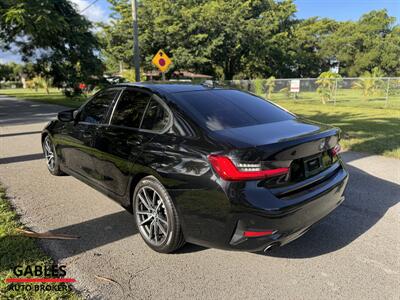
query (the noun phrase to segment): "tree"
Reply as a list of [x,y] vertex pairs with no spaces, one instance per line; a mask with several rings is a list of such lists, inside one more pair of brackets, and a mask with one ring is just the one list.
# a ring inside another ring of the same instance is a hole
[[10,66],[6,64],[0,64],[0,81],[3,80],[9,80],[11,73],[12,75],[12,70]]
[[[293,27],[297,22],[293,16],[296,11],[296,7],[292,1],[287,0],[285,1],[248,1],[242,4],[246,7],[252,2],[255,8],[250,5],[250,17],[245,16],[243,23],[238,26],[245,28],[241,34],[241,40],[236,47],[242,47],[239,60],[241,64],[237,64],[237,60],[234,61],[234,66],[238,68],[234,74],[242,73],[244,78],[267,77],[273,75],[277,77],[290,77],[295,76],[292,64],[293,52],[291,45]],[[236,14],[240,14],[240,9]],[[221,56],[225,55],[221,52]]]
[[[148,0],[139,2],[140,52],[143,70],[155,69],[151,62],[151,58],[160,48],[173,58],[173,69],[186,69],[213,75],[221,80],[267,78],[273,76],[278,78],[291,77],[315,77],[330,67],[330,59],[335,58],[340,61],[340,71],[342,75],[358,76],[364,72],[378,66],[387,74],[395,75],[400,73],[400,61],[397,56],[400,51],[400,25],[395,25],[395,18],[389,16],[385,10],[371,12],[363,16],[356,22],[339,22],[328,19],[311,18],[306,20],[299,20],[295,18],[296,7],[292,0],[247,0],[243,1],[229,0]],[[129,0],[109,0],[113,12],[110,24],[103,25],[103,30],[98,33],[103,45],[102,56],[110,72],[117,72],[120,61],[129,69],[133,67],[133,55],[131,6]]]
[[[293,21],[295,7],[291,0],[278,1],[259,1],[249,0],[245,1],[223,0],[178,0],[174,1],[162,0],[147,0],[139,3],[140,52],[142,61],[145,69],[152,69],[151,58],[160,48],[173,56],[174,69],[192,69],[202,73],[215,74],[225,79],[230,79],[241,72],[246,78],[253,78],[275,74],[282,76],[291,72],[289,64],[284,62],[286,56],[284,52],[290,41],[288,31]],[[121,61],[130,68],[133,60],[132,45],[132,22],[129,1],[125,0],[110,0],[113,11],[111,25],[104,25],[100,35],[104,48],[102,53],[108,67],[113,71],[117,70],[118,63]]]
[[371,70],[376,67],[380,67],[383,71],[391,76],[395,76],[400,75],[400,62],[398,58],[400,51],[400,26],[395,24],[395,18],[388,15],[386,10],[378,10],[365,14],[356,22],[349,21],[347,22],[340,22],[336,30],[330,35],[322,41],[322,51],[325,57],[336,57],[340,62],[341,69],[340,71],[342,75],[351,76],[358,76],[366,71]]
[[329,68],[329,56],[324,55],[323,50],[323,46],[324,42],[331,34],[337,30],[338,26],[338,22],[328,19],[319,19],[316,17],[315,17],[304,20],[298,21],[293,28],[291,43],[291,51],[287,53],[291,54],[291,63],[293,71],[293,77],[318,77],[320,73]]
[[56,85],[68,84],[73,85],[81,81],[86,81],[94,76],[100,76],[103,70],[101,61],[95,54],[99,46],[97,39],[91,31],[91,23],[77,12],[74,6],[67,0],[44,0],[40,1],[32,0],[1,0],[0,5],[0,45],[2,49],[8,50],[12,47],[16,47],[21,54],[24,61],[36,59],[36,69],[38,74],[45,78],[52,77]]

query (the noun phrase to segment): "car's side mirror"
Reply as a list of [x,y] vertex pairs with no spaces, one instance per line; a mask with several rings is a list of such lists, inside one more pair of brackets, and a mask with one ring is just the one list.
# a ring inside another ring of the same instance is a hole
[[73,113],[73,118],[76,123],[78,118],[79,112],[79,110],[74,110]]
[[68,111],[63,111],[58,113],[58,120],[60,120],[62,122],[69,122],[73,121],[75,117],[74,114],[74,110],[66,110]]

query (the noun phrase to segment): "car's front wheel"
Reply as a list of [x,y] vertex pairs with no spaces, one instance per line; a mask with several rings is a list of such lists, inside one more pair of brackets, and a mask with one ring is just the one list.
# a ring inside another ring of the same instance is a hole
[[142,237],[149,247],[158,252],[165,253],[169,253],[174,251],[181,247],[185,242],[181,229],[180,220],[174,205],[167,191],[161,183],[154,176],[147,176],[140,181],[136,186],[133,198],[133,203],[135,219],[138,229]]
[[46,161],[47,167],[50,173],[56,176],[60,176],[64,174],[60,169],[59,162],[55,149],[55,147],[49,135],[45,135],[47,136],[44,138],[42,146]]

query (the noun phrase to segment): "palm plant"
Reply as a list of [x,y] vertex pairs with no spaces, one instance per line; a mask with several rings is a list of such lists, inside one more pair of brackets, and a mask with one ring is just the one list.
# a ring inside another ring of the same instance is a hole
[[265,80],[263,79],[257,78],[259,79],[255,79],[253,83],[254,83],[254,90],[255,94],[260,95],[258,96],[262,96],[264,93],[264,84]]
[[328,71],[320,74],[316,82],[318,85],[317,92],[320,94],[321,98],[323,104],[326,104],[327,101],[331,101],[333,98],[334,94],[336,90],[338,81],[341,81],[342,79],[341,75],[334,73],[330,71]]
[[384,75],[382,71],[377,67],[376,67],[370,72],[368,71],[364,72],[360,79],[353,83],[353,88],[362,90],[362,92],[363,96],[368,97],[375,95],[377,95],[383,91],[384,87],[384,80],[383,82],[382,78]]
[[267,92],[268,90],[267,94],[267,98],[270,99],[272,98],[272,94],[274,90],[276,82],[275,84],[276,77],[272,76],[270,77],[266,80]]

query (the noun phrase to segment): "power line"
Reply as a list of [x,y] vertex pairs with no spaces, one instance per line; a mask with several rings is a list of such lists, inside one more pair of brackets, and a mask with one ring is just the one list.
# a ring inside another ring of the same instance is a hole
[[96,3],[98,0],[95,0],[86,7],[80,11],[80,13],[84,12],[86,10]]

